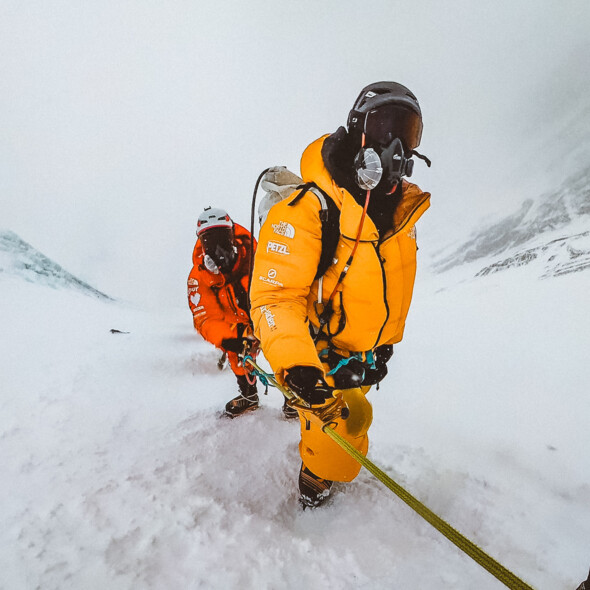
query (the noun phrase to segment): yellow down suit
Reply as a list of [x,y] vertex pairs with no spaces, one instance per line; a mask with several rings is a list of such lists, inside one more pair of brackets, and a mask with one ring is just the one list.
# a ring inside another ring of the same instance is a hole
[[[325,135],[308,146],[301,159],[301,171],[304,182],[314,182],[340,209],[340,233],[333,262],[321,279],[315,279],[322,247],[321,203],[310,190],[297,201],[298,190],[272,207],[261,229],[251,284],[251,317],[264,354],[279,381],[284,382],[285,372],[296,365],[314,366],[326,371],[318,353],[328,345],[344,357],[354,353],[366,353],[383,344],[395,344],[402,339],[413,290],[416,267],[416,235],[414,224],[429,206],[430,195],[421,191],[417,186],[404,181],[401,200],[394,212],[393,229],[380,237],[373,221],[367,216],[364,222],[359,244],[350,267],[333,300],[334,312],[328,325],[332,338],[315,343],[310,331],[310,322],[317,332],[319,324],[317,300],[325,301],[331,294],[354,246],[363,210],[349,192],[336,184],[325,167],[321,154]],[[300,452],[305,465],[318,476],[335,481],[351,481],[358,473],[361,466],[300,412],[302,426]],[[343,396],[350,409],[350,417],[337,423],[336,430],[365,455],[368,449],[367,431],[372,419],[371,407],[360,388],[344,390]]]

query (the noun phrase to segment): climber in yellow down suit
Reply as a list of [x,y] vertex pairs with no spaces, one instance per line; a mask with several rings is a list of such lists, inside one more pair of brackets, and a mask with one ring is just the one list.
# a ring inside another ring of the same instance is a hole
[[301,422],[300,452],[302,461],[299,477],[300,501],[305,506],[316,507],[329,496],[332,481],[350,482],[357,476],[361,466],[309,419],[311,412],[320,413],[327,407],[339,406],[347,410],[330,413],[333,428],[366,456],[372,409],[365,393],[385,376],[393,345],[402,339],[413,290],[416,268],[416,222],[429,206],[430,195],[404,179],[411,174],[415,156],[430,162],[415,151],[421,140],[422,116],[416,97],[406,88],[394,82],[377,82],[364,88],[349,114],[347,126],[308,145],[301,158],[301,176],[305,184],[271,208],[261,229],[251,284],[251,316],[262,350],[278,380],[311,406],[298,408]]

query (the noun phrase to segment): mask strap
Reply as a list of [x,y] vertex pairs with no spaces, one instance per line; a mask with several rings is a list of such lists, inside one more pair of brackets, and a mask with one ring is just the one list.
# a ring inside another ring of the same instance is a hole
[[411,150],[411,154],[414,155],[422,160],[426,163],[428,167],[431,167],[431,160],[427,157],[419,153],[415,150]]

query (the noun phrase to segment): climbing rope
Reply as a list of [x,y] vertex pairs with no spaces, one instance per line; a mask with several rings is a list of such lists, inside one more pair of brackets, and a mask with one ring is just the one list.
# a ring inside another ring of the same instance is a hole
[[530,586],[507,569],[433,512],[364,456],[347,441],[328,425],[324,425],[321,430],[326,434],[355,459],[411,508],[455,545],[510,589],[517,590],[534,590]]
[[[479,547],[434,513],[355,448],[351,444],[332,428],[332,423],[324,423],[320,417],[312,413],[311,419],[319,426],[321,430],[364,467],[404,502],[450,541],[511,590],[534,590],[534,589],[486,553]],[[246,356],[243,362],[251,365],[252,371],[261,379],[264,384],[269,384],[279,389],[288,400],[297,396],[277,381],[274,375],[264,372],[251,356]],[[297,398],[298,403],[304,401]]]

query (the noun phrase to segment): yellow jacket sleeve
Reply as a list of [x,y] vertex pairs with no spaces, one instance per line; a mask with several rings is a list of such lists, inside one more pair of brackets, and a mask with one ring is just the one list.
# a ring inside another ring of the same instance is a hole
[[250,293],[251,301],[251,312],[255,333],[259,340],[264,354],[278,378],[283,380],[285,370],[297,365],[322,367],[309,331],[307,313],[307,298],[317,270],[322,248],[322,229],[319,217],[320,202],[309,192],[296,202],[292,202],[299,191],[290,197],[274,205],[261,229],[258,248],[256,253]]

